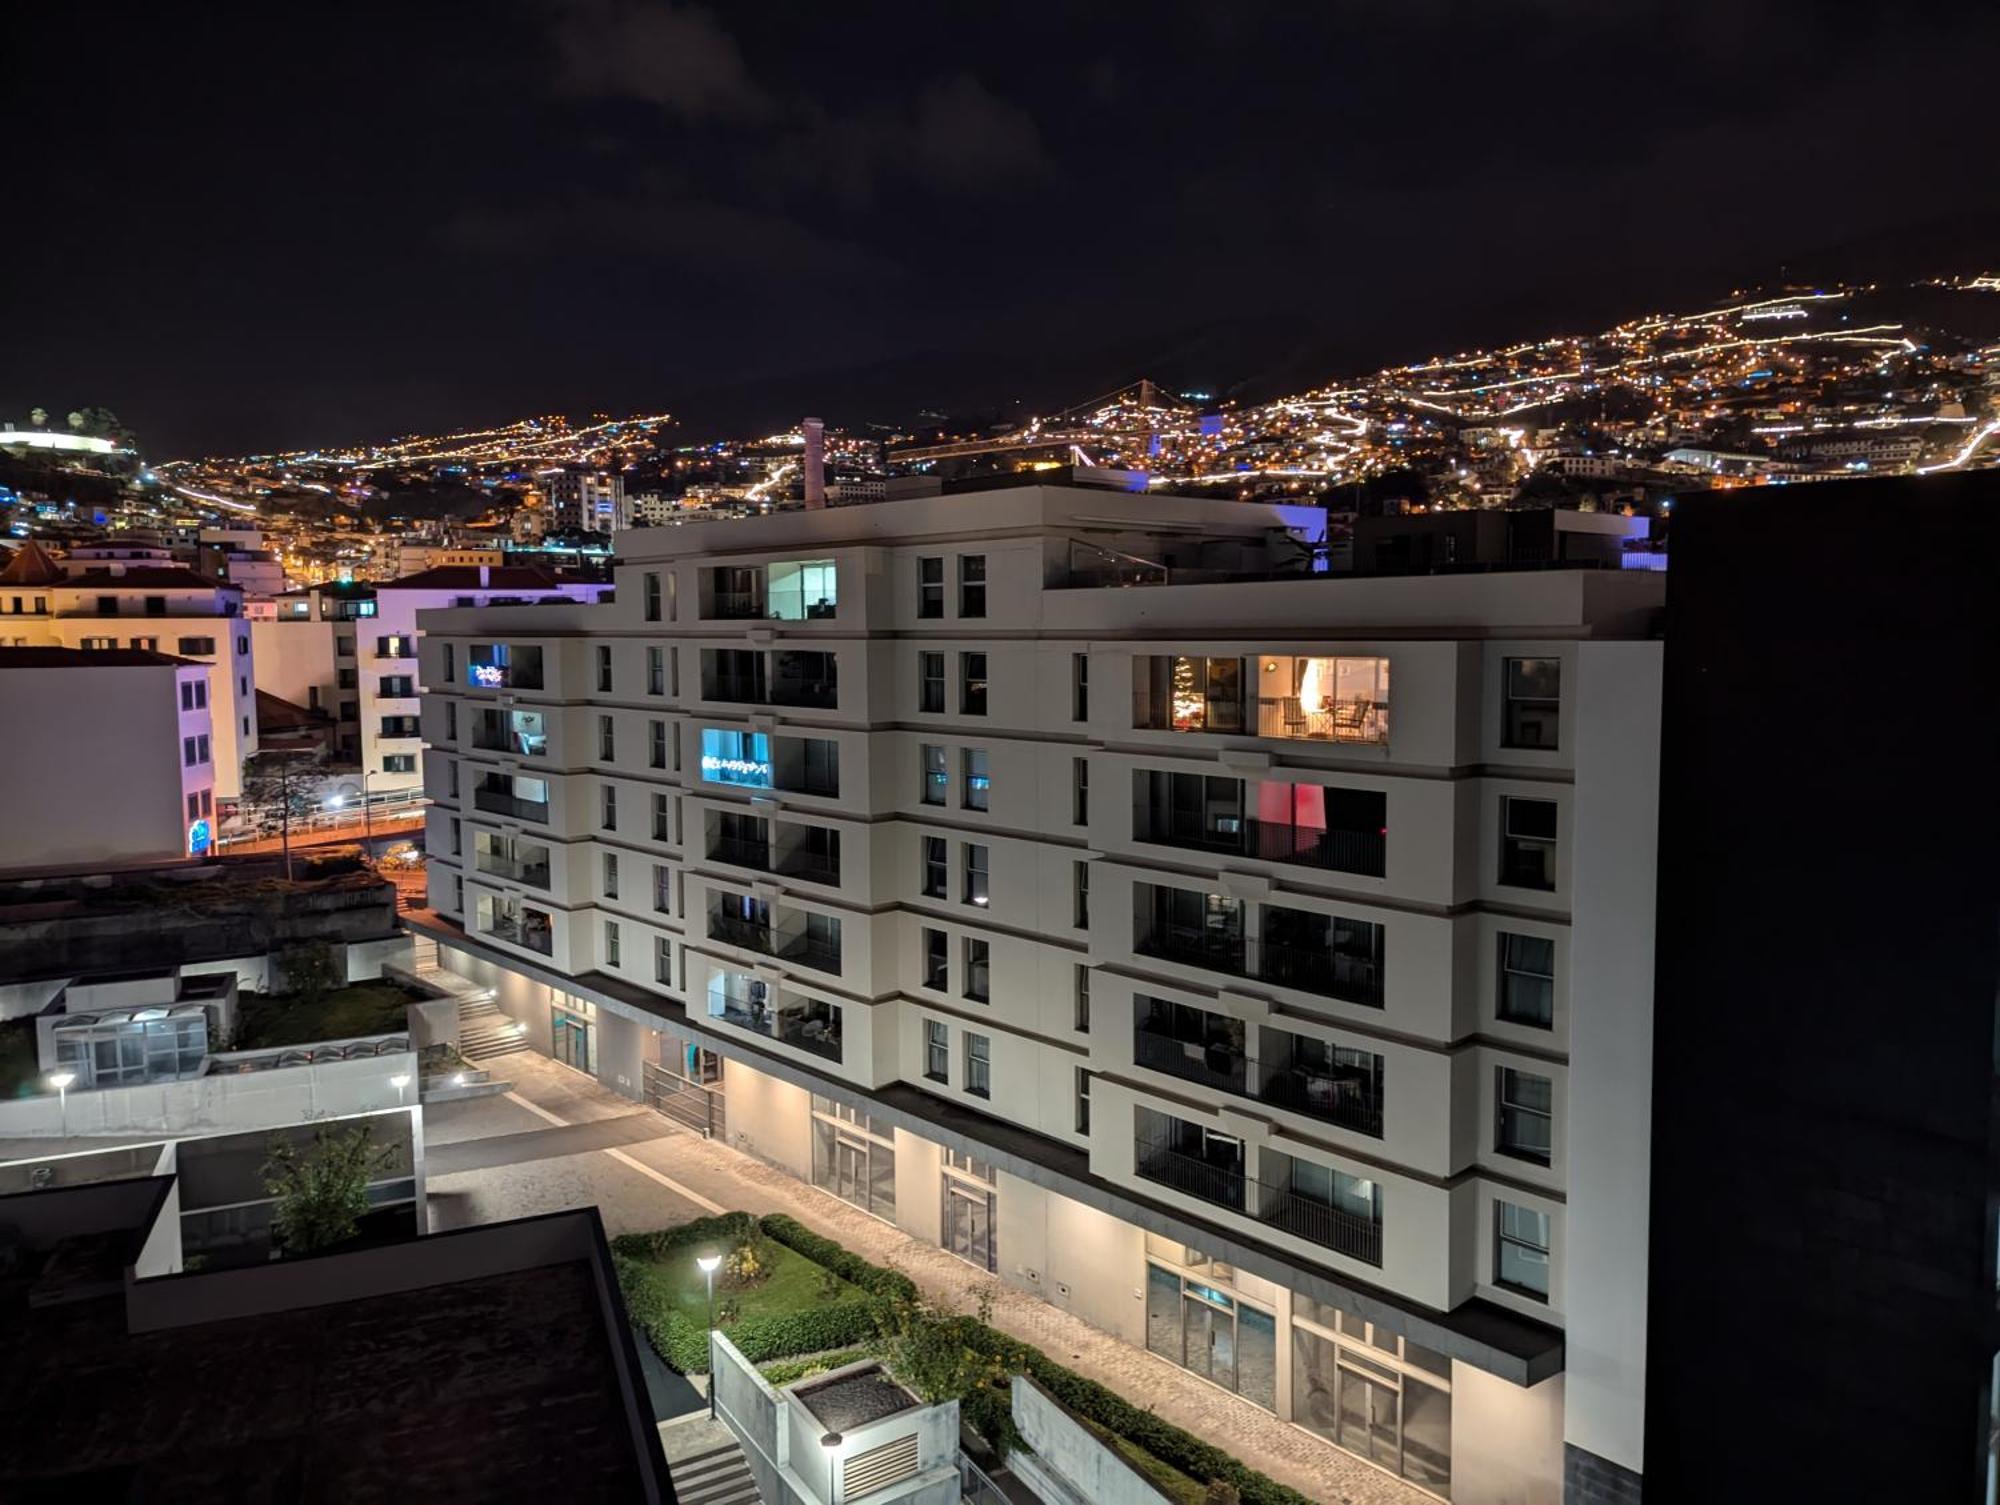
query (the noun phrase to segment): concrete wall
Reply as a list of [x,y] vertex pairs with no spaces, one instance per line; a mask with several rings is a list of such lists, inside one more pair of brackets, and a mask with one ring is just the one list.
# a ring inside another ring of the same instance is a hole
[[1563,1505],[1563,1443],[1565,1380],[1561,1375],[1525,1389],[1459,1361],[1452,1364],[1451,1497],[1454,1505]]
[[[1128,1462],[1075,1419],[1029,1377],[1017,1374],[1012,1381],[1012,1411],[1015,1423],[1036,1459],[1055,1475],[1058,1486],[1067,1488],[1072,1499],[1094,1505],[1157,1505],[1170,1498]],[[1022,1461],[1016,1459],[1013,1466],[1019,1473]]]

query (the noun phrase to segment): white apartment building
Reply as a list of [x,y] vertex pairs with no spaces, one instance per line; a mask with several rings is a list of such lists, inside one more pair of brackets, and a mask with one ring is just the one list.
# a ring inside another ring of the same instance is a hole
[[562,467],[539,473],[537,479],[547,484],[551,530],[563,533],[621,533],[631,526],[633,514],[622,474],[615,471],[591,470],[579,467]]
[[210,667],[167,654],[124,648],[94,651],[52,646],[0,646],[0,779],[12,793],[0,847],[0,875],[17,876],[64,871],[98,872],[177,861],[207,851],[212,839],[218,772],[209,697],[212,684]]
[[1654,828],[1662,580],[1613,570],[1357,579],[1298,573],[1324,521],[1317,510],[1028,486],[629,533],[612,604],[429,612],[421,618],[431,903],[448,964],[491,984],[536,1046],[1200,1375],[1430,1494],[1465,1503],[1560,1499],[1566,1447],[1640,1467]]
[[133,557],[108,557],[112,550],[82,550],[60,565],[30,540],[0,572],[0,645],[69,647],[90,650],[133,649],[197,661],[209,667],[207,706],[211,715],[215,800],[234,800],[240,795],[242,765],[257,749],[251,634],[240,587],[213,580],[181,565],[161,562],[143,549]]
[[259,658],[259,689],[335,717],[338,756],[364,770],[370,796],[417,789],[422,783],[418,706],[417,613],[427,609],[545,601],[592,602],[611,590],[609,583],[567,581],[537,567],[466,564],[437,566],[397,580],[368,584],[323,585],[280,599],[274,613],[251,624]]

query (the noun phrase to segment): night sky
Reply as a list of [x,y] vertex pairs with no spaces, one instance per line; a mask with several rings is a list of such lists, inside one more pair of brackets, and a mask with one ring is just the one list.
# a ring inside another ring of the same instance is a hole
[[1582,328],[1778,273],[2000,271],[1993,98],[2000,6],[1755,4],[1747,0],[1330,0],[1263,5],[666,4],[653,0],[491,0],[478,4],[79,4],[13,7],[0,55],[8,181],[0,285],[0,416],[101,402],[133,425],[153,458],[350,440],[534,413],[673,409],[697,430],[785,422],[810,409],[839,422],[905,420],[920,403],[1060,406],[1142,375],[1249,396],[1487,340]]

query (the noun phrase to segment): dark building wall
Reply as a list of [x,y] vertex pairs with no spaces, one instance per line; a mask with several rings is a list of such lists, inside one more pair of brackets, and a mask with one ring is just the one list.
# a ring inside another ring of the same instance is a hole
[[1996,990],[2000,975],[2000,473],[1710,493],[1676,507],[1666,633],[1645,1479],[1652,1500],[1970,1501],[1984,1497],[1988,1374],[1996,1343],[1994,1254]]

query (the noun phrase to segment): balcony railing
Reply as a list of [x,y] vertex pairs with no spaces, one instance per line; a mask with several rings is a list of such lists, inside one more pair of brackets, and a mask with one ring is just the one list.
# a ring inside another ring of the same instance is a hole
[[714,591],[712,619],[760,619],[768,615],[764,593],[759,590],[719,590]]
[[552,929],[546,920],[531,924],[512,916],[495,915],[483,930],[484,934],[545,955],[552,954]]
[[720,702],[755,704],[767,703],[765,683],[761,678],[753,676],[719,675],[704,681],[703,699]]
[[784,933],[771,926],[712,911],[707,919],[709,939],[739,946],[780,960],[794,962],[813,969],[837,974],[841,967],[841,949],[838,942],[823,940],[809,932]]
[[1239,1165],[1209,1160],[1177,1149],[1165,1138],[1141,1136],[1135,1140],[1135,1170],[1140,1177],[1217,1206],[1256,1218],[1265,1225],[1375,1266],[1381,1265],[1381,1226],[1379,1221],[1250,1177]]
[[1134,948],[1140,954],[1310,992],[1344,1001],[1379,1007],[1383,1000],[1382,969],[1378,961],[1344,955],[1325,948],[1304,947],[1268,941],[1252,942],[1236,934],[1197,927],[1155,925],[1141,935]]
[[546,890],[550,886],[551,868],[547,860],[532,863],[489,853],[478,853],[475,857],[475,867],[478,872]]
[[1330,702],[1321,709],[1307,710],[1298,696],[1260,697],[1256,702],[1258,736],[1273,738],[1371,744],[1387,743],[1388,737],[1388,705],[1362,698]]
[[837,708],[837,681],[823,678],[781,679],[772,682],[769,703],[778,706],[831,710]]
[[533,801],[522,799],[509,793],[477,787],[474,792],[474,807],[480,811],[545,823],[548,818],[549,808],[546,801]]
[[708,843],[707,856],[711,860],[763,872],[771,871],[769,842],[723,836],[717,836]]
[[1143,1025],[1134,1025],[1134,1064],[1217,1090],[1280,1107],[1378,1138],[1383,1134],[1382,1105],[1369,1080],[1359,1070],[1342,1072],[1287,1065],[1265,1069],[1242,1049],[1186,1040]]
[[1377,877],[1386,874],[1386,836],[1379,830],[1332,830],[1250,819],[1240,820],[1235,831],[1210,830],[1201,820],[1143,808],[1135,821],[1135,838],[1146,843],[1247,857]]
[[842,1039],[838,1016],[831,1019],[807,1016],[790,1009],[772,1009],[767,1005],[754,1004],[732,995],[726,995],[720,1017],[727,1022],[835,1062],[842,1060]]

